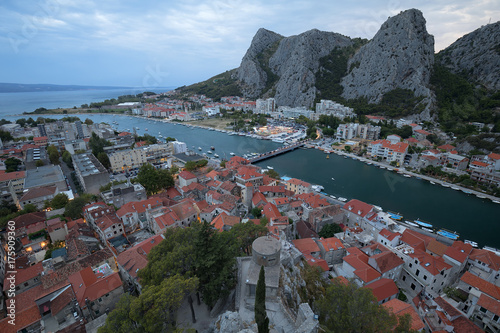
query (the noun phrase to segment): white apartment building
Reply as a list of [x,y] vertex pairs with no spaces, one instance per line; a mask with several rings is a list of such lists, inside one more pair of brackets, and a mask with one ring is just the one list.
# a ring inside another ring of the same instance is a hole
[[400,142],[393,144],[388,140],[377,140],[369,143],[367,149],[367,154],[372,157],[380,157],[388,162],[392,162],[394,161],[402,165],[404,161],[404,158],[407,153],[409,144],[407,143]]

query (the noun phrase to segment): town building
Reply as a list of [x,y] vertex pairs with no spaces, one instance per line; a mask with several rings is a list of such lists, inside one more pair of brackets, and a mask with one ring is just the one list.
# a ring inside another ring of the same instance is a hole
[[91,153],[84,153],[82,154],[75,154],[72,159],[75,172],[77,178],[83,189],[85,193],[100,194],[100,187],[110,182],[109,175],[106,169],[98,159]]

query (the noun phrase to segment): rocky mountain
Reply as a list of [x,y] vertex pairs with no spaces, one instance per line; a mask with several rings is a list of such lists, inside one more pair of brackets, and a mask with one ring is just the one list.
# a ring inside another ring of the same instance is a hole
[[236,76],[241,84],[242,90],[248,97],[256,97],[268,94],[274,96],[277,105],[300,106],[312,106],[316,95],[315,80],[315,74],[319,68],[319,59],[329,54],[334,48],[350,46],[352,42],[350,38],[336,33],[320,31],[315,29],[296,36],[284,37],[261,28],[254,38],[237,71]]
[[[278,106],[302,106],[311,107],[320,99],[331,99],[355,107],[362,113],[385,113],[393,117],[405,116],[418,120],[430,120],[438,115],[439,98],[449,91],[448,78],[456,74],[470,74],[467,80],[480,83],[489,90],[498,90],[500,86],[500,22],[485,26],[463,37],[446,49],[439,53],[435,60],[433,36],[427,32],[425,19],[418,9],[409,9],[389,18],[370,41],[347,37],[337,33],[321,31],[314,29],[295,36],[286,37],[262,28],[257,32],[239,67],[198,84],[183,88],[185,92],[199,92],[215,98],[231,93],[239,93],[250,98],[274,97]],[[436,66],[440,67],[441,73],[436,77]],[[429,82],[441,82],[439,87]]]
[[466,74],[471,81],[481,84],[488,90],[500,90],[500,22],[496,22],[482,27],[462,37],[445,49],[438,53],[436,60],[439,64],[445,67],[455,74]]
[[341,83],[344,89],[342,95],[346,99],[353,99],[364,97],[371,103],[379,103],[385,94],[397,88],[411,90],[415,96],[423,97],[427,110],[432,106],[433,95],[429,85],[429,81],[434,61],[434,38],[426,30],[426,22],[421,12],[415,9],[410,9],[388,19],[369,43],[360,48],[358,52],[349,60],[348,65],[352,70],[343,78]]

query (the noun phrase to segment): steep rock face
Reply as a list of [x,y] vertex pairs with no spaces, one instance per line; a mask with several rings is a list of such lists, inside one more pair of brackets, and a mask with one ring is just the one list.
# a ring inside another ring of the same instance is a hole
[[353,69],[342,80],[341,84],[345,88],[342,95],[347,99],[366,97],[370,103],[379,103],[384,94],[396,88],[408,89],[414,91],[415,95],[425,97],[427,113],[432,103],[433,95],[428,85],[434,60],[434,37],[426,32],[426,22],[421,12],[415,9],[410,9],[388,19],[369,43],[365,45],[349,60],[348,67]]
[[242,60],[240,67],[236,71],[235,77],[240,83],[241,89],[244,95],[253,98],[258,97],[262,92],[265,87],[267,80],[267,74],[262,68],[257,57],[260,53],[269,48],[275,43],[284,37],[283,36],[263,28],[260,28],[254,37],[250,46]]
[[316,95],[315,80],[315,73],[318,71],[320,58],[327,55],[336,47],[344,47],[352,45],[351,39],[340,34],[313,29],[299,35],[285,38],[281,41],[276,51],[269,61],[269,68],[280,78],[275,86],[275,98],[277,105],[300,106],[312,106]]
[[464,36],[439,53],[437,58],[440,64],[446,67],[456,74],[465,72],[469,76],[471,80],[480,83],[490,90],[496,90],[500,89],[500,22],[496,22],[482,27]]

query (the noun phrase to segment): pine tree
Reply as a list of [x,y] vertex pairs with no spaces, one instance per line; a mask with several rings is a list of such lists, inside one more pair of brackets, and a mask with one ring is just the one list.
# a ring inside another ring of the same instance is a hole
[[259,277],[256,288],[255,307],[255,320],[257,324],[259,333],[269,333],[269,319],[267,316],[265,304],[266,295],[265,282],[265,273],[264,268],[262,265],[260,270]]

